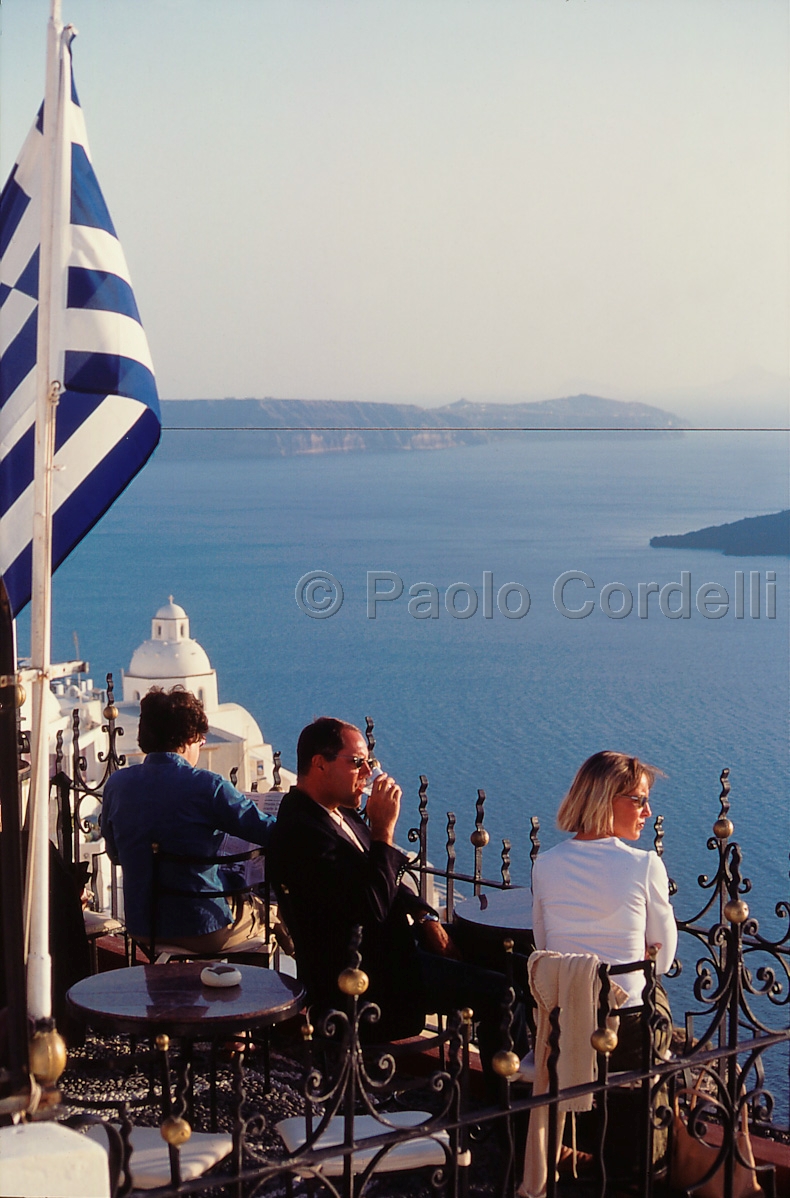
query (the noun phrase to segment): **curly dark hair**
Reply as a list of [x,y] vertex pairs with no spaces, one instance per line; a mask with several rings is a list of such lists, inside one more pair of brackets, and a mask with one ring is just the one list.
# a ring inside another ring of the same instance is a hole
[[208,730],[208,721],[201,701],[194,695],[179,685],[166,692],[161,688],[152,688],[141,700],[138,733],[138,743],[144,753],[159,752],[175,752],[205,735]]
[[304,728],[300,734],[297,745],[297,770],[299,775],[306,775],[310,770],[313,757],[317,755],[333,761],[343,749],[343,733],[346,728],[358,731],[354,725],[331,717],[320,717]]

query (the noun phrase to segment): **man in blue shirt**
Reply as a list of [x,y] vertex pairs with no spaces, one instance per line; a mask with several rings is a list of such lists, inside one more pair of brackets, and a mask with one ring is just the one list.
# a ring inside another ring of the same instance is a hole
[[[151,930],[152,846],[156,842],[164,852],[206,857],[217,856],[225,832],[265,847],[274,821],[219,775],[196,767],[209,725],[201,702],[191,693],[177,686],[168,693],[155,687],[141,700],[138,743],[146,755],[143,763],[115,772],[105,784],[101,823],[110,859],[122,867],[126,924],[132,936],[147,939]],[[264,930],[263,902],[252,895],[234,904],[235,915],[225,897],[206,897],[205,892],[229,889],[219,866],[197,866],[164,861],[159,865],[162,887],[190,892],[186,895],[161,894],[157,904],[156,937],[201,953],[243,951],[245,941]]]

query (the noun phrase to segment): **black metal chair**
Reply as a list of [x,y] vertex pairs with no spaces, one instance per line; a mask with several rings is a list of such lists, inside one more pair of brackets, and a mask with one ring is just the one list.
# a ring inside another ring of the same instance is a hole
[[[338,978],[339,989],[346,997],[344,1017],[337,1021],[336,1013],[327,1013],[316,1028],[307,1023],[303,1032],[305,1055],[304,1114],[281,1119],[275,1127],[294,1162],[294,1176],[337,1178],[347,1173],[354,1179],[355,1193],[364,1188],[370,1174],[429,1168],[458,1170],[465,1176],[471,1161],[466,1127],[445,1130],[444,1121],[456,1122],[468,1102],[471,1013],[455,1015],[447,1031],[379,1044],[363,1044],[360,1035],[368,979],[360,968],[361,927],[355,929],[350,947],[350,965]],[[435,1069],[408,1076],[400,1072],[399,1064],[412,1063],[417,1054],[435,1054]],[[405,1134],[396,1143],[383,1146],[375,1138],[400,1130]],[[342,1153],[352,1128],[353,1153]],[[425,1128],[425,1135],[407,1137],[409,1130]],[[289,1175],[286,1193],[290,1197],[294,1189]],[[415,1101],[428,1109],[413,1109]],[[316,1162],[311,1157],[312,1152],[321,1154]]]
[[[271,907],[268,885],[266,881],[219,889],[189,890],[164,884],[161,877],[161,865],[170,863],[204,868],[215,865],[226,867],[240,866],[265,857],[263,847],[255,847],[241,853],[208,857],[167,852],[154,842],[152,848],[151,914],[149,936],[145,938],[130,936],[130,959],[138,945],[150,963],[164,966],[170,961],[215,961],[220,958],[231,962],[268,968],[278,948],[272,932]],[[242,948],[224,951],[201,952],[170,941],[158,935],[159,902],[162,896],[227,898],[237,903],[247,895],[256,893],[263,888],[264,923],[263,934],[249,937]],[[270,1083],[270,1034],[268,1029],[258,1034],[264,1055],[264,1073],[267,1087]],[[217,1044],[212,1044],[210,1075],[213,1109],[217,1061]],[[249,1047],[253,1033],[243,1035]],[[191,1054],[191,1047],[187,1044],[187,1052]]]
[[237,948],[228,952],[199,952],[158,936],[159,903],[162,896],[189,898],[224,898],[232,900],[232,906],[248,895],[257,894],[262,884],[255,883],[227,888],[194,891],[167,885],[162,881],[161,868],[163,863],[204,868],[214,866],[231,867],[265,857],[263,848],[257,847],[238,854],[223,856],[206,856],[178,854],[165,851],[156,843],[152,843],[152,858],[151,914],[148,940],[133,937],[151,963],[165,963],[169,960],[215,960],[218,956],[247,963],[268,966],[275,950],[271,924],[271,905],[267,882],[263,882],[264,927],[263,934],[250,937],[242,949]]

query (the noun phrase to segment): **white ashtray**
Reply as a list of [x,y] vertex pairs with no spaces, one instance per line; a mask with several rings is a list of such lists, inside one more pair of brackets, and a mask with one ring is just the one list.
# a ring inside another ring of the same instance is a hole
[[200,977],[202,983],[207,986],[219,988],[232,987],[241,984],[242,976],[238,968],[228,964],[221,963],[206,966],[202,971]]

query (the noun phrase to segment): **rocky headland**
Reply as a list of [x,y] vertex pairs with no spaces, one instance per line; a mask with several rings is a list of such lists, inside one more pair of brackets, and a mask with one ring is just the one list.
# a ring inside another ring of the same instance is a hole
[[320,400],[244,399],[162,401],[163,436],[158,455],[173,459],[258,458],[330,453],[420,451],[482,444],[504,436],[529,436],[539,429],[541,437],[575,436],[596,437],[623,436],[612,429],[628,429],[630,439],[652,435],[644,429],[658,429],[677,436],[688,422],[669,412],[647,404],[622,402],[586,394],[552,400],[526,403],[474,403],[463,400],[438,408],[424,408],[413,404]]
[[650,546],[660,548],[690,548],[719,550],[726,556],[747,556],[790,555],[790,509],[776,513],[745,518],[735,522],[709,527],[679,535],[654,536],[650,540]]

